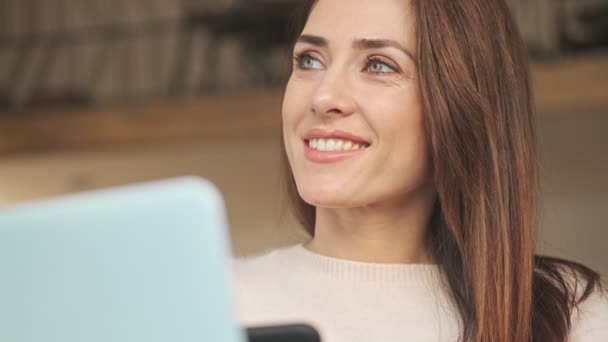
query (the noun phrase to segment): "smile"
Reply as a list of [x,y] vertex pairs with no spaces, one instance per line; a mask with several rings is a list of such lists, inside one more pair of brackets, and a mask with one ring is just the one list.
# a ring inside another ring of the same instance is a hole
[[366,144],[354,142],[349,140],[339,139],[320,139],[312,139],[308,140],[308,147],[315,150],[320,151],[327,151],[329,152],[334,151],[352,151],[361,149],[367,147]]
[[319,164],[325,164],[338,162],[355,157],[365,152],[369,146],[362,143],[356,143],[348,140],[336,139],[311,139],[304,142],[304,154],[307,160]]
[[337,130],[311,129],[304,136],[304,154],[307,159],[315,163],[331,163],[354,157],[364,152],[371,144],[364,139],[354,134],[344,131]]

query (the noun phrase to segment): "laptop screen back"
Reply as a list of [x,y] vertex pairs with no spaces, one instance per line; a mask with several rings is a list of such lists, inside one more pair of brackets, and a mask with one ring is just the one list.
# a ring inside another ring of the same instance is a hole
[[76,195],[0,209],[0,341],[23,342],[53,342],[162,341],[199,342],[203,341],[240,342],[246,340],[235,323],[229,285],[229,248],[223,203],[217,191],[207,182],[195,177],[172,180]]

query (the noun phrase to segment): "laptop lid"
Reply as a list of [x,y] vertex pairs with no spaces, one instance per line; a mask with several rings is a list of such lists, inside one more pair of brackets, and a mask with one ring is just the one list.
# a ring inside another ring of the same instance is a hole
[[100,342],[117,341],[244,342],[245,338],[234,317],[229,278],[229,245],[223,203],[219,194],[209,182],[196,178],[182,178],[74,195],[0,209],[0,341],[23,342]]

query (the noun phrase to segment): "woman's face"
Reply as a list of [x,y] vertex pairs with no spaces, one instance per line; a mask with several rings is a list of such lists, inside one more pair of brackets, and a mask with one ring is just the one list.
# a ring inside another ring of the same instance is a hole
[[403,201],[422,188],[429,189],[429,166],[416,62],[415,23],[409,0],[318,0],[294,49],[294,68],[287,85],[283,105],[283,123],[284,143],[300,196],[309,204],[330,208],[351,208]]

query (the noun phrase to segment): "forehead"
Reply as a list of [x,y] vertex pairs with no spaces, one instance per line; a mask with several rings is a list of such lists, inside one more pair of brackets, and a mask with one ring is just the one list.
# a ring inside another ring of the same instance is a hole
[[327,38],[331,44],[363,38],[368,39],[389,39],[394,40],[410,48],[415,47],[414,40],[414,17],[411,6],[411,0],[318,0],[312,11],[303,31],[304,34],[318,35]]

